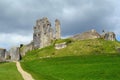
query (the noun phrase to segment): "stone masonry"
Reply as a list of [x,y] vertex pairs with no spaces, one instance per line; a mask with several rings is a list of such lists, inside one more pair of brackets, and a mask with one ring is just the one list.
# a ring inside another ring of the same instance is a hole
[[116,40],[115,33],[113,32],[104,32],[101,36],[96,30],[92,29],[92,30],[85,32],[84,32],[80,34],[75,35],[71,38],[77,40],[81,40],[92,39],[99,38],[103,38],[105,40],[115,41]]
[[114,32],[107,32],[105,33],[104,33],[101,35],[103,39],[104,38],[105,40],[109,40],[114,41],[117,39],[115,38],[116,36]]
[[34,27],[33,40],[34,47],[35,49],[38,48],[42,48],[50,45],[53,39],[60,39],[60,21],[56,19],[55,22],[56,30],[56,34],[54,38],[54,30],[52,28],[50,21],[49,22],[48,18],[45,17],[36,21],[36,26]]
[[60,26],[60,22],[57,18],[55,21],[55,31],[56,29],[55,35],[56,39],[60,39],[61,37],[61,31]]
[[9,53],[11,57],[10,61],[11,60],[12,61],[16,61],[20,60],[20,54],[19,47],[12,47],[9,51]]
[[[51,45],[52,41],[53,41],[57,39],[61,39],[61,25],[59,20],[57,18],[55,21],[55,29],[52,28],[51,23],[48,19],[47,17],[43,17],[42,19],[38,19],[36,22],[36,25],[34,27],[33,39],[29,44],[23,45],[23,44],[19,47],[12,47],[9,51],[5,51],[7,50],[5,49],[0,48],[0,62],[7,61],[17,61],[21,59],[21,57],[25,56],[26,52],[30,51],[34,49],[43,48],[47,46]],[[104,32],[101,36],[96,30],[92,29],[92,30],[84,32],[80,34],[75,35],[72,37],[70,38],[77,40],[84,40],[89,39],[104,38],[102,39],[114,41],[116,40],[115,35],[115,33],[113,32]],[[64,42],[65,43],[55,44],[55,49],[61,49],[67,47],[66,43]]]
[[5,61],[5,55],[6,49],[4,49],[0,48],[0,62],[1,62]]
[[92,29],[92,30],[84,32],[80,34],[74,35],[72,38],[72,39],[77,40],[81,40],[92,39],[101,38],[101,36],[96,30]]

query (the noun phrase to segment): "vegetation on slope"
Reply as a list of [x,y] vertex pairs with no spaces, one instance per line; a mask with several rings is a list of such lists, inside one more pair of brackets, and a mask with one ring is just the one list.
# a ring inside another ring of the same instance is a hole
[[102,55],[92,55],[72,56],[64,57],[48,58],[40,59],[27,61],[21,62],[23,68],[27,71],[31,73],[35,79],[36,80],[120,80],[120,62],[119,64],[120,59],[120,55],[115,55],[116,54],[112,55],[106,55],[108,56]]
[[[117,49],[118,48],[120,47],[120,43],[116,41],[108,41],[101,39],[88,40],[74,41],[70,39],[65,39],[63,40],[58,40],[54,42],[53,43],[52,45],[41,49],[37,49],[32,51],[29,51],[25,57],[23,57],[23,61],[21,63],[23,68],[27,71],[31,73],[36,80],[119,80],[120,78],[120,71],[119,66],[120,68],[119,60],[120,62],[120,55],[117,53],[119,53]],[[67,47],[63,49],[57,50],[54,47],[55,44],[62,43],[62,42],[66,42],[67,43]]]
[[0,63],[0,80],[23,80],[22,76],[21,76],[16,67],[15,63]]
[[[101,54],[114,54],[118,53],[118,52],[117,48],[120,47],[120,43],[116,41],[107,41],[102,39],[98,39],[86,40],[74,41],[70,39],[62,39],[64,40],[59,40],[55,41],[55,43],[50,46],[44,48],[31,51],[30,50],[24,58],[24,60],[28,60],[27,59],[29,60],[42,58],[45,57],[43,58],[48,57],[56,57],[71,56],[85,55],[98,54],[96,55]],[[57,50],[55,50],[54,45],[56,43],[60,43],[63,42],[67,42],[67,47],[63,49]]]

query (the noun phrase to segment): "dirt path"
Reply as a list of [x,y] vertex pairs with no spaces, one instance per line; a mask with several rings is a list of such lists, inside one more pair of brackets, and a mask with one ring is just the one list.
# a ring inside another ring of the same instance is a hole
[[34,80],[32,76],[30,74],[23,70],[20,64],[20,62],[16,62],[16,65],[18,70],[22,76],[24,80]]

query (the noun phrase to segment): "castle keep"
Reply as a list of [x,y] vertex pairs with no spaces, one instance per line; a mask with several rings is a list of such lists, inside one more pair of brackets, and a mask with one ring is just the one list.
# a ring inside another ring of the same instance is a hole
[[50,45],[52,40],[55,39],[60,39],[61,35],[60,34],[60,22],[57,18],[55,21],[55,32],[54,29],[53,30],[50,22],[48,19],[48,18],[45,17],[36,21],[36,24],[34,28],[33,39],[34,48],[42,48]]

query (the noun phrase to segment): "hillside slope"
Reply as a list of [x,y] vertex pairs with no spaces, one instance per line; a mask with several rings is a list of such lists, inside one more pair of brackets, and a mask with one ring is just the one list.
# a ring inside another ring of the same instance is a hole
[[[115,41],[107,41],[100,39],[88,40],[76,41],[78,40],[73,41],[69,39],[65,39],[63,40],[59,40],[55,41],[53,45],[49,46],[45,48],[29,51],[26,56],[25,56],[21,62],[23,69],[30,73],[35,79],[36,80],[76,80],[120,80],[120,74],[119,76],[120,71],[119,66],[120,68],[119,60],[120,62],[120,55],[118,55],[117,47],[118,48],[120,47],[120,43]],[[63,42],[67,42],[67,47],[63,49],[57,50],[54,48],[54,44],[56,43],[61,43]],[[101,54],[103,55],[100,55]]]
[[31,51],[27,52],[26,56],[22,59],[27,60],[36,59],[50,57],[56,57],[71,56],[85,55],[98,54],[115,54],[119,52],[118,49],[120,47],[120,43],[116,41],[108,41],[101,39],[97,39],[81,40],[74,40],[74,41],[70,39],[62,39],[64,40],[59,40],[54,43],[68,42],[67,43],[67,47],[63,49],[57,50],[54,48],[54,45],[49,46],[44,48]]

